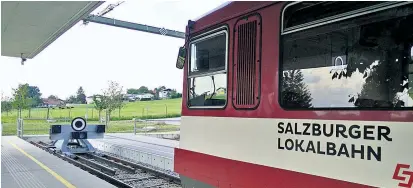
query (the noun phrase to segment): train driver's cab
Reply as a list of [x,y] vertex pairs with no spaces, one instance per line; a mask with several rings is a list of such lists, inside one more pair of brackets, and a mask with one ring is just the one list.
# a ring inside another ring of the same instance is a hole
[[210,31],[194,37],[189,43],[189,50],[182,47],[179,50],[176,67],[180,69],[184,69],[184,64],[186,60],[186,51],[190,55],[187,60],[188,64],[187,84],[188,94],[188,107],[193,108],[201,107],[204,108],[221,108],[226,105],[227,97],[226,90],[227,92],[227,55],[228,51],[227,47],[228,41],[228,36],[226,28],[218,28],[220,29]]

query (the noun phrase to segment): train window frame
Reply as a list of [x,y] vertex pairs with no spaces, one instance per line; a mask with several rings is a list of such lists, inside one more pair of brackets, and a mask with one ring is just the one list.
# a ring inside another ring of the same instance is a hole
[[351,11],[317,20],[312,21],[302,24],[297,25],[292,27],[287,28],[286,29],[284,24],[285,18],[284,20],[286,10],[291,7],[298,4],[303,3],[300,1],[296,2],[288,3],[283,7],[281,14],[281,27],[280,25],[281,31],[281,35],[283,35],[303,30],[321,26],[323,25],[330,24],[335,22],[342,21],[348,19],[357,17],[368,14],[393,8],[409,4],[413,3],[411,2],[394,1],[388,2],[384,2],[380,4],[367,7],[358,9]]
[[[277,100],[280,108],[287,111],[295,111],[302,110],[306,111],[325,110],[367,111],[405,111],[412,110],[413,106],[401,107],[340,107],[315,107],[309,108],[301,107],[287,107],[282,104],[282,91],[283,67],[283,57],[284,43],[283,36],[289,34],[305,30],[316,28],[324,25],[331,24],[353,18],[356,18],[365,15],[371,14],[377,12],[399,7],[406,5],[412,4],[413,2],[398,2],[387,4],[379,4],[385,7],[372,6],[366,8],[370,8],[370,10],[364,10],[364,12],[357,12],[351,11],[353,15],[346,13],[335,16],[329,17],[325,19],[317,20],[302,24],[289,28],[284,28],[284,14],[287,8],[293,5],[297,4],[302,2],[285,3],[281,9],[279,33],[279,43],[278,72],[278,93]],[[413,92],[413,88],[408,90],[408,94]],[[413,69],[413,64],[410,64],[409,69]],[[409,83],[413,83],[413,80],[409,79]],[[413,77],[413,74],[408,76]]]
[[[229,82],[228,78],[229,48],[229,26],[225,24],[225,25],[215,27],[215,28],[200,32],[189,39],[188,48],[188,62],[186,72],[187,70],[187,77],[186,79],[187,83],[185,88],[187,93],[186,101],[186,105],[188,109],[225,109],[228,104],[228,88]],[[191,74],[192,56],[192,44],[210,39],[221,34],[225,34],[225,67],[223,70],[213,71],[208,71],[204,73]],[[190,106],[190,95],[191,79],[199,77],[218,75],[219,74],[225,74],[226,81],[225,83],[227,92],[225,98],[225,104],[217,106],[210,105],[202,106]]]

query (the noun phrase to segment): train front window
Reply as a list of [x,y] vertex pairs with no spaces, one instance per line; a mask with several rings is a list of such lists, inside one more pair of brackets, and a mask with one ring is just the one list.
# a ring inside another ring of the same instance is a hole
[[193,40],[190,44],[190,60],[188,74],[188,107],[223,107],[226,105],[227,97],[227,70],[228,48],[227,50],[228,42],[228,35],[226,30],[219,29],[219,30],[206,34]]
[[280,87],[281,91],[280,100],[281,106],[285,108],[383,108],[389,109],[413,107],[412,91],[408,86],[413,77],[413,61],[410,57],[413,43],[413,5],[409,4],[381,11],[347,19],[316,27],[299,30],[282,35],[282,50]]
[[191,44],[191,55],[190,74],[193,75],[225,70],[226,60],[226,52],[227,48],[226,41],[226,33],[220,33],[210,37],[202,39]]

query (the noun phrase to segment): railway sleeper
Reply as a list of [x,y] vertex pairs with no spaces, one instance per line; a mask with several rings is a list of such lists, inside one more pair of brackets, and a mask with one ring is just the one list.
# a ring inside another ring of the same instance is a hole
[[105,157],[111,160],[113,160],[132,167],[136,169],[140,169],[149,172],[154,173],[164,178],[176,183],[180,184],[180,178],[166,173],[158,170],[154,169],[141,165],[134,163],[121,159],[109,155],[105,155]]
[[134,187],[127,184],[108,175],[102,172],[84,164],[80,163],[80,162],[65,156],[61,155],[56,155],[60,158],[84,170],[89,172],[102,179],[110,183],[119,187],[126,188],[134,188]]
[[146,180],[154,178],[157,178],[153,176],[150,176],[148,177],[137,178],[131,179],[132,178],[128,179],[122,179],[122,181],[127,182],[139,181]]
[[114,175],[116,174],[116,170],[112,168],[107,167],[103,165],[90,160],[83,157],[79,155],[76,155],[76,159],[83,163],[84,163],[89,166],[91,166],[91,167],[113,176]]
[[158,187],[166,184],[164,183],[158,183],[158,184],[146,186],[143,188],[151,188]]
[[129,166],[124,165],[121,163],[115,161],[109,160],[105,158],[95,155],[91,154],[85,154],[88,156],[98,161],[105,162],[113,165],[117,167],[116,168],[132,173],[135,173],[136,171],[135,169]]

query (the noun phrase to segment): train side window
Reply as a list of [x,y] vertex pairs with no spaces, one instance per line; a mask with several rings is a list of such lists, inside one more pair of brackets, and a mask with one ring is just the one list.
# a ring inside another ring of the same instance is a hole
[[413,107],[413,93],[409,87],[413,72],[412,65],[413,61],[410,57],[413,41],[413,4],[406,4],[381,11],[341,20],[315,27],[311,27],[283,33],[281,37],[282,43],[282,58],[280,64],[280,103],[283,108],[292,109],[319,108],[360,108],[372,109],[376,108],[393,109],[402,109],[408,107]]
[[210,32],[194,39],[190,43],[190,60],[188,74],[188,107],[209,108],[221,108],[225,106],[227,102],[227,70],[228,48],[227,50],[228,42],[228,33],[225,27],[224,29],[218,29],[212,32]]
[[372,1],[350,1],[342,2],[338,3],[329,1],[325,2],[317,1],[307,1],[305,2],[298,2],[289,4],[284,13],[283,25],[283,29],[295,28],[316,23],[322,20],[326,21],[333,17],[338,15],[349,14],[359,9],[364,8],[369,6],[371,7],[376,6],[384,2]]

